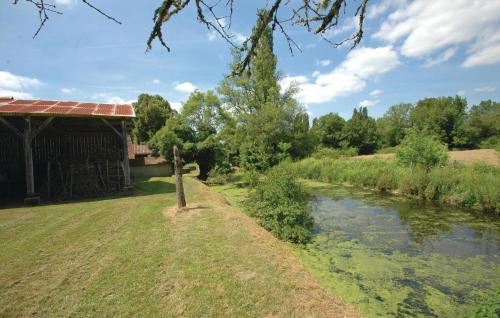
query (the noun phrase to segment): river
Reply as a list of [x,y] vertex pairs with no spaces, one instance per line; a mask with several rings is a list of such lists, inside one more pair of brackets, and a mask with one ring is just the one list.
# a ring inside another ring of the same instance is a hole
[[312,242],[301,248],[296,248],[297,254],[309,267],[318,280],[367,317],[459,317],[470,311],[474,305],[493,295],[500,282],[500,219],[455,208],[440,206],[390,195],[320,183],[308,182],[306,187],[313,195],[309,204],[316,223]]

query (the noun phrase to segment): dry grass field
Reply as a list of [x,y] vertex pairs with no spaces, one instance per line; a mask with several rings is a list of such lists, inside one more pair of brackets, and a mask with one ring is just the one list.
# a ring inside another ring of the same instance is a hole
[[[448,153],[450,161],[455,161],[463,163],[469,165],[479,162],[500,166],[500,154],[496,150],[492,149],[476,149],[478,150],[455,151],[451,151]],[[353,157],[356,159],[371,159],[376,157],[379,158],[392,158],[396,155],[393,153],[386,153],[388,154],[383,154],[365,155]]]

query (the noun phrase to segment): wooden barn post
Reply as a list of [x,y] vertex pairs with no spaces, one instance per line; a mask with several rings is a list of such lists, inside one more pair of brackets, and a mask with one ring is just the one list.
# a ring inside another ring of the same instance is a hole
[[123,153],[123,159],[124,181],[124,189],[129,190],[131,187],[130,169],[128,153],[128,141],[127,137],[128,135],[125,121],[122,120],[121,124],[122,126],[122,131]]
[[25,199],[25,204],[39,204],[39,198],[35,196],[34,168],[33,165],[32,139],[32,134],[31,117],[25,117],[25,126],[23,134],[24,155],[25,163],[26,190],[27,197]]
[[174,161],[174,165],[176,181],[176,188],[178,204],[178,208],[181,209],[185,207],[186,203],[183,185],[182,176],[182,165],[179,153],[179,151],[176,145],[173,146]]

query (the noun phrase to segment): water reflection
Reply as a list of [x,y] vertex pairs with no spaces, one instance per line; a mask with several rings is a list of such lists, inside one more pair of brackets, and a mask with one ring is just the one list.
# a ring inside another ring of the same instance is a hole
[[324,234],[334,231],[343,231],[351,238],[359,239],[363,244],[388,252],[394,249],[415,255],[433,252],[446,254],[451,256],[465,258],[477,256],[483,257],[490,261],[499,261],[500,245],[500,229],[499,222],[488,216],[453,208],[436,206],[432,204],[409,200],[402,200],[389,195],[382,195],[351,190],[336,188],[335,191],[325,191],[311,199],[310,206],[318,225],[316,231]]
[[500,220],[468,211],[409,200],[391,195],[386,195],[349,188],[329,185],[310,189],[313,195],[310,201],[310,207],[316,223],[314,240],[301,251],[303,258],[320,280],[358,308],[367,316],[426,317],[461,316],[475,304],[491,294],[500,282]]

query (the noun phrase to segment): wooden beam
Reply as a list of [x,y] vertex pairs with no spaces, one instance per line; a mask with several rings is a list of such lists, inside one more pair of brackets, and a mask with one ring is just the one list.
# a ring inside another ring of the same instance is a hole
[[39,126],[38,126],[32,134],[31,138],[32,142],[37,136],[39,134],[53,121],[55,117],[49,117]]
[[31,117],[27,117],[25,120],[25,126],[23,138],[24,144],[24,152],[26,181],[27,197],[33,197],[35,193],[34,174],[33,162],[32,151],[32,142],[31,135],[32,137],[31,122]]
[[119,137],[123,139],[122,135],[108,120],[104,118],[101,118],[101,120],[115,132]]
[[21,138],[23,138],[23,133],[22,133],[12,124],[4,118],[0,116],[0,122],[2,123],[9,129],[17,136]]
[[126,189],[131,187],[130,169],[128,155],[128,142],[127,137],[128,135],[125,121],[122,120],[121,124],[122,128],[122,134],[121,132],[122,137],[123,149],[123,159],[124,181],[124,188]]

